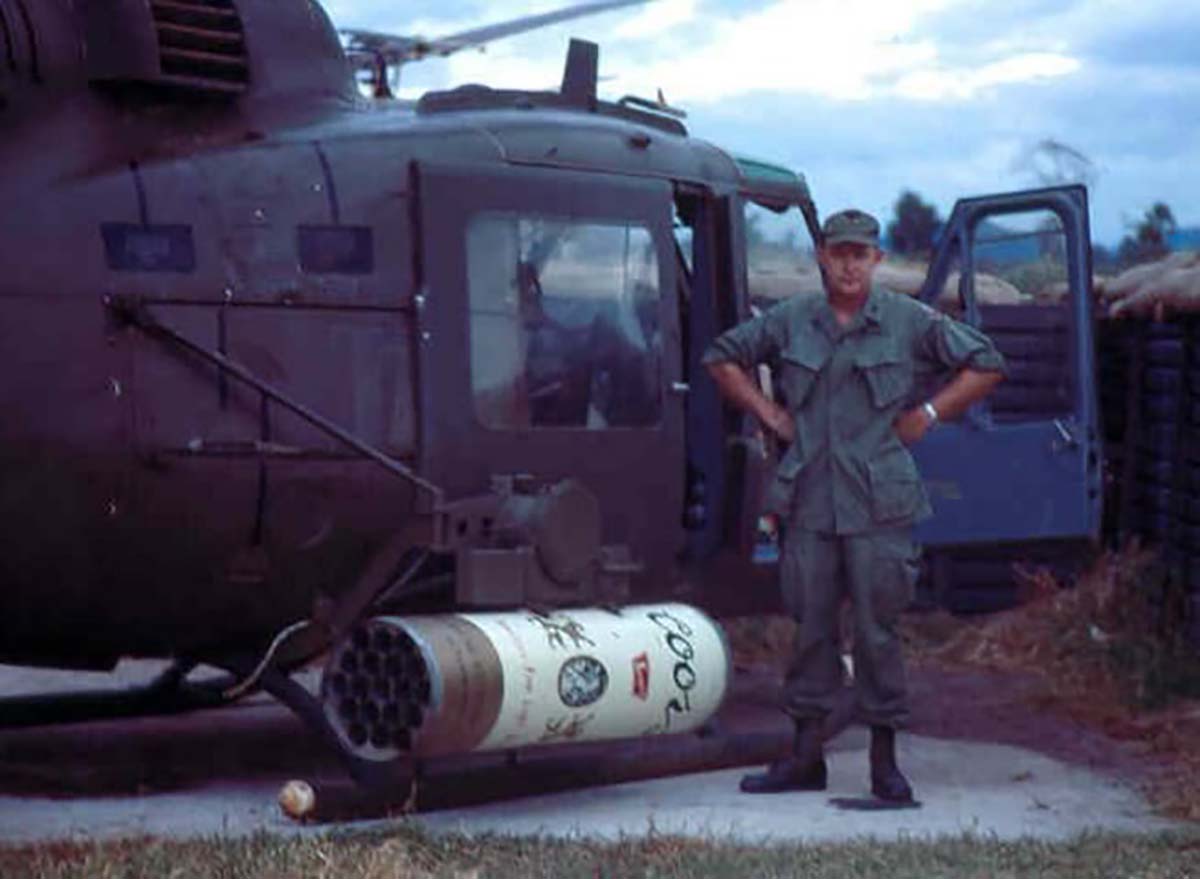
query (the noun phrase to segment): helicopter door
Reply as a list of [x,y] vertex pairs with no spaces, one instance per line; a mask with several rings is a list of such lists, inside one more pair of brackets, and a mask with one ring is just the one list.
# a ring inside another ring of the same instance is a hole
[[[1035,557],[1039,545],[1053,556],[1065,541],[1094,541],[1099,534],[1101,495],[1090,274],[1090,246],[1086,189],[1071,186],[963,200],[955,204],[921,294],[925,302],[951,312],[988,333],[1006,357],[1010,375],[997,391],[957,423],[945,424],[930,432],[914,449],[934,507],[934,516],[919,526],[918,537],[928,547],[945,549],[933,558],[975,557],[975,571],[962,568],[949,579],[977,595],[946,596],[943,581],[941,599],[957,609],[987,609],[1012,602],[1012,559]],[[958,552],[982,547],[996,559],[990,572],[978,554]]]
[[683,393],[671,221],[672,191],[668,182],[549,170],[422,164],[417,167],[423,262],[421,377],[423,471],[453,499],[485,493],[494,475],[530,474],[540,482],[577,478],[595,494],[601,505],[605,543],[627,546],[649,574],[668,573],[683,542]]

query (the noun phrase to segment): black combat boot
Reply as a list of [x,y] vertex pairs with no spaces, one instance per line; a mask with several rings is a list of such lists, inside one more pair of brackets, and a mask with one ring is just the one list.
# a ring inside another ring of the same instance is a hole
[[792,756],[770,764],[766,772],[743,776],[740,783],[740,790],[747,793],[773,793],[791,791],[825,791],[827,784],[827,768],[823,754],[823,726],[820,720],[812,719],[795,720],[796,731]]
[[908,803],[913,801],[913,793],[910,785],[897,766],[895,750],[895,731],[892,727],[873,725],[871,729],[870,756],[870,769],[872,793],[880,800],[892,803]]

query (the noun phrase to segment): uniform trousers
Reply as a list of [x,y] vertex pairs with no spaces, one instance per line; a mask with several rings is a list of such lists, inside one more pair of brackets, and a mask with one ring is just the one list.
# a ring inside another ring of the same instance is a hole
[[908,719],[907,685],[897,624],[901,613],[912,600],[919,571],[919,548],[912,539],[912,526],[886,527],[860,534],[838,535],[808,531],[794,517],[785,530],[781,568],[782,592],[785,607],[798,624],[785,683],[784,710],[796,719],[820,719],[830,712],[844,681],[840,652],[840,606],[847,597],[853,609],[854,646],[853,651],[857,720],[871,725],[903,727]]

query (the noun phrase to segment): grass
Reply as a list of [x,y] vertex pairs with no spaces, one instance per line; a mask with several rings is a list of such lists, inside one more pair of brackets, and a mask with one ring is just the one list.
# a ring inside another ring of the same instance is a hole
[[434,836],[404,825],[388,833],[292,838],[259,835],[247,839],[180,842],[145,840],[112,843],[43,845],[35,849],[0,849],[0,874],[7,879],[234,879],[441,879],[557,879],[615,877],[662,879],[694,877],[833,879],[837,877],[903,879],[1048,877],[1170,879],[1200,876],[1200,833],[1175,833],[1147,837],[1096,833],[1067,842],[1003,841],[970,836],[940,839],[810,845],[756,845],[655,835],[609,843],[494,837]]

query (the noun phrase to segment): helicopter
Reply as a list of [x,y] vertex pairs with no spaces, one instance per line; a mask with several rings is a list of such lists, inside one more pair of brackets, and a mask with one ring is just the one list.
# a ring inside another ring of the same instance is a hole
[[[337,29],[315,0],[0,0],[0,350],[2,358],[0,662],[36,666],[109,670],[122,656],[172,659],[162,677],[135,691],[0,701],[0,727],[185,710],[268,691],[336,747],[357,780],[371,781],[414,754],[579,738],[606,698],[623,700],[597,735],[640,735],[696,728],[719,704],[730,674],[727,649],[707,614],[744,613],[774,607],[776,564],[754,514],[774,458],[753,426],[723,406],[699,362],[708,340],[751,313],[747,207],[793,216],[815,244],[820,217],[805,177],[781,165],[738,156],[689,134],[682,113],[659,99],[598,97],[598,46],[573,39],[558,90],[528,91],[473,85],[426,93],[413,107],[387,100],[389,67],[551,21],[561,14],[423,43]],[[1086,192],[1073,186],[960,201],[920,295],[932,301],[954,275],[966,318],[987,327],[1022,364],[1026,392],[936,433],[918,451],[938,513],[924,533],[928,546],[1094,540],[1100,513],[1092,358]],[[1069,293],[1056,308],[989,310],[973,294],[988,218],[1035,210],[1054,218]],[[553,711],[507,705],[538,673]],[[600,656],[596,632],[606,631],[642,647],[616,660]],[[291,673],[328,656],[320,694],[305,690]],[[188,678],[200,663],[226,671],[216,683]],[[1042,497],[1034,522],[1021,493]],[[358,93],[364,64],[375,100]],[[1003,474],[977,465],[1004,457]]]

